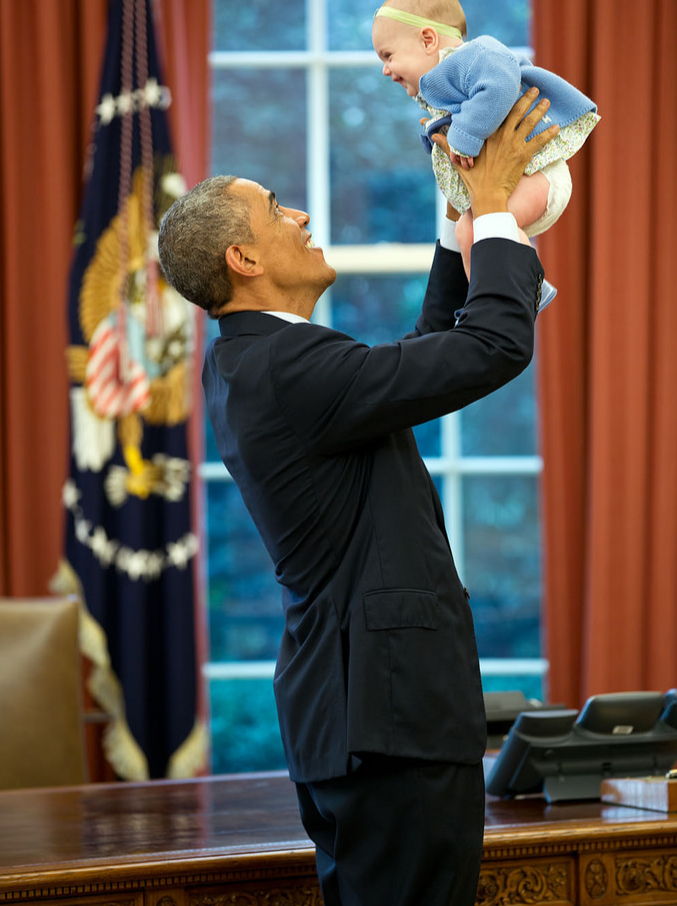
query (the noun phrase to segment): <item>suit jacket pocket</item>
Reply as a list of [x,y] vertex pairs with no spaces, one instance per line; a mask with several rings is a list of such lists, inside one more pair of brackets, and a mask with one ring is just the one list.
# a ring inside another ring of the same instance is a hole
[[370,592],[363,596],[362,607],[351,622],[348,670],[348,746],[351,753],[378,752],[391,755],[432,759],[445,757],[448,747],[450,710],[449,702],[454,693],[453,649],[455,633],[453,623],[436,593],[424,590],[394,589]]
[[437,630],[440,622],[440,604],[436,593],[418,590],[396,589],[394,590],[370,592],[364,595],[363,600],[366,627],[367,631],[377,631],[414,628]]

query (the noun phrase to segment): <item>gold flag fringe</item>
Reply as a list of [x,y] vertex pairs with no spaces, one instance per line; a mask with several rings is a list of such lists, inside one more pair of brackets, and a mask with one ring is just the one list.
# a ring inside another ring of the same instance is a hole
[[168,779],[180,779],[193,777],[205,771],[207,763],[207,756],[209,748],[209,732],[204,720],[196,720],[192,730],[186,739],[171,757],[168,764],[166,775]]
[[[56,573],[50,581],[50,590],[56,594],[72,594],[78,598],[80,605],[80,649],[92,664],[92,669],[86,685],[96,703],[111,717],[103,733],[103,749],[106,758],[120,778],[127,781],[144,781],[150,779],[147,759],[127,724],[122,687],[111,665],[105,631],[88,610],[79,578],[68,561],[61,559]],[[171,757],[168,765],[167,776],[174,779],[192,777],[205,768],[207,762],[208,742],[208,731],[204,721],[198,720],[187,738]]]

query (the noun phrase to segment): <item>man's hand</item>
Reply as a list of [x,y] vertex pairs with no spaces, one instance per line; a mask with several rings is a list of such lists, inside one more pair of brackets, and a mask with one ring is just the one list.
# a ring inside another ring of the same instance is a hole
[[[533,87],[518,100],[502,125],[485,142],[471,169],[465,169],[452,161],[468,189],[472,210],[475,217],[488,213],[506,211],[508,198],[516,186],[532,156],[557,134],[559,127],[555,124],[528,142],[526,138],[545,114],[550,102],[545,98],[526,116],[538,93]],[[450,150],[446,137],[436,133],[431,139],[450,155]]]

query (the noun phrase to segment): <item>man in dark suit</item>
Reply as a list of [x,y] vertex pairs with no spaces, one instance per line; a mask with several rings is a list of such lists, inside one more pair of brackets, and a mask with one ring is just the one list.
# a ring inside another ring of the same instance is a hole
[[437,248],[421,313],[413,333],[399,341],[370,348],[341,333],[309,322],[316,300],[335,279],[335,271],[313,245],[305,212],[279,206],[274,194],[253,181],[221,176],[198,185],[168,211],[160,232],[160,257],[166,276],[179,292],[218,318],[221,336],[208,348],[202,377],[209,415],[223,460],[239,487],[271,557],[282,589],[285,623],[274,683],[280,725],[291,779],[296,782],[303,824],[316,845],[318,873],[326,906],[470,906],[474,901],[482,846],[484,795],[482,764],[486,732],[477,654],[468,597],[455,571],[438,495],[417,451],[411,427],[465,406],[513,379],[530,361],[543,272],[534,249],[519,243],[506,201],[532,154],[554,135],[553,129],[526,145],[526,137],[546,110],[546,101],[524,118],[533,96],[521,100],[468,172],[464,172],[476,217],[470,288],[454,244],[451,219]]

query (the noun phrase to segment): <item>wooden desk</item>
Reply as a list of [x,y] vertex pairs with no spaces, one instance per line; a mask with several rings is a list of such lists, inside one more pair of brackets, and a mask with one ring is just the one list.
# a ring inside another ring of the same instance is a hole
[[[317,906],[321,903],[315,875],[313,850],[299,822],[294,789],[285,775],[275,773],[134,784],[108,784],[56,789],[0,792],[0,903],[31,903],[76,906]],[[677,904],[677,816],[591,802],[548,805],[541,797],[508,802],[488,798],[484,858],[478,894],[478,906],[529,906],[533,904],[592,906],[652,904]]]

